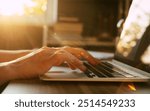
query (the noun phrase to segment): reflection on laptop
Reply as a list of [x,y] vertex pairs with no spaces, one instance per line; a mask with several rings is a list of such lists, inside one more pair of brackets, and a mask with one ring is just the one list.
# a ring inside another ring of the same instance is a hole
[[111,61],[103,61],[99,64],[95,66],[93,66],[87,62],[84,62],[85,66],[87,67],[87,71],[83,73],[79,71],[73,71],[71,72],[66,68],[57,67],[53,69],[54,70],[40,77],[40,79],[50,81],[106,81],[127,82],[145,82],[150,80],[150,69],[149,65],[144,64],[141,60],[143,54],[150,44],[150,8],[148,4],[150,4],[150,0],[133,0],[129,13],[129,14],[125,22],[123,30],[119,41],[117,45],[117,48],[114,59]]

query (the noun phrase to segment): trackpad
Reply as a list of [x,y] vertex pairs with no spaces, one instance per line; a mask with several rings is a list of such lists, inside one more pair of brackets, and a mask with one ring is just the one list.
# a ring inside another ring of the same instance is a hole
[[52,71],[47,73],[44,75],[50,78],[61,78],[59,79],[64,78],[80,78],[85,77],[85,74],[74,71],[70,72],[56,71]]
[[73,71],[71,70],[67,70],[63,68],[61,68],[59,67],[58,69],[56,68],[41,76],[40,77],[41,80],[61,80],[65,79],[63,80],[70,79],[77,79],[88,78],[84,73],[78,70]]

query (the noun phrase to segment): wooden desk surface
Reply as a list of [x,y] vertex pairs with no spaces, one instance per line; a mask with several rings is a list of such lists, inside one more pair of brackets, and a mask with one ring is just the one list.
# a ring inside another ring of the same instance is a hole
[[[2,93],[3,94],[111,94],[118,94],[126,93],[124,94],[133,93],[139,93],[137,94],[146,93],[150,93],[150,83],[135,83],[137,84],[129,83],[120,83],[96,82],[48,82],[40,81],[39,79],[36,79],[32,80],[19,80],[11,81],[9,84]],[[137,90],[131,90],[129,87],[129,85],[133,86],[134,85],[136,89]]]

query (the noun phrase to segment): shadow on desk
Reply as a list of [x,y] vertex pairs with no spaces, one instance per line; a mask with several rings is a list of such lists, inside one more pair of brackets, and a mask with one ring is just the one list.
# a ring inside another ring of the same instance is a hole
[[35,80],[19,80],[11,81],[7,87],[6,87],[2,93],[3,94],[137,94],[146,93],[150,93],[150,84],[148,83],[134,83],[136,84],[130,83],[120,83],[114,82],[116,83],[108,82],[48,82],[42,81],[38,79],[33,79]]

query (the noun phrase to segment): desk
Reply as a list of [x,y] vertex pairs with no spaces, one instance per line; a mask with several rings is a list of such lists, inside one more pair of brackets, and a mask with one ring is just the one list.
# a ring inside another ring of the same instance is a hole
[[[26,80],[18,80],[10,81],[10,82],[7,87],[6,87],[2,93],[3,94],[42,94],[40,93],[45,94],[104,94],[128,93],[150,93],[150,83],[120,83],[114,82],[116,83],[108,82],[51,82],[53,81],[49,82],[42,81],[37,78],[38,79]],[[89,52],[97,58],[109,57],[113,56],[112,54],[108,53],[103,53],[93,52]],[[129,84],[131,86],[135,86],[136,90],[131,90],[131,88],[129,88]]]
[[40,81],[39,79],[35,79],[33,80],[19,80],[11,81],[2,93],[3,94],[111,94],[109,93],[113,94],[120,93],[118,94],[127,93],[125,94],[132,93],[150,93],[150,84],[148,83],[138,83],[134,84],[134,85],[137,90],[136,91],[132,90],[128,87],[129,84],[132,85],[132,83],[114,83],[96,82],[48,82]]

